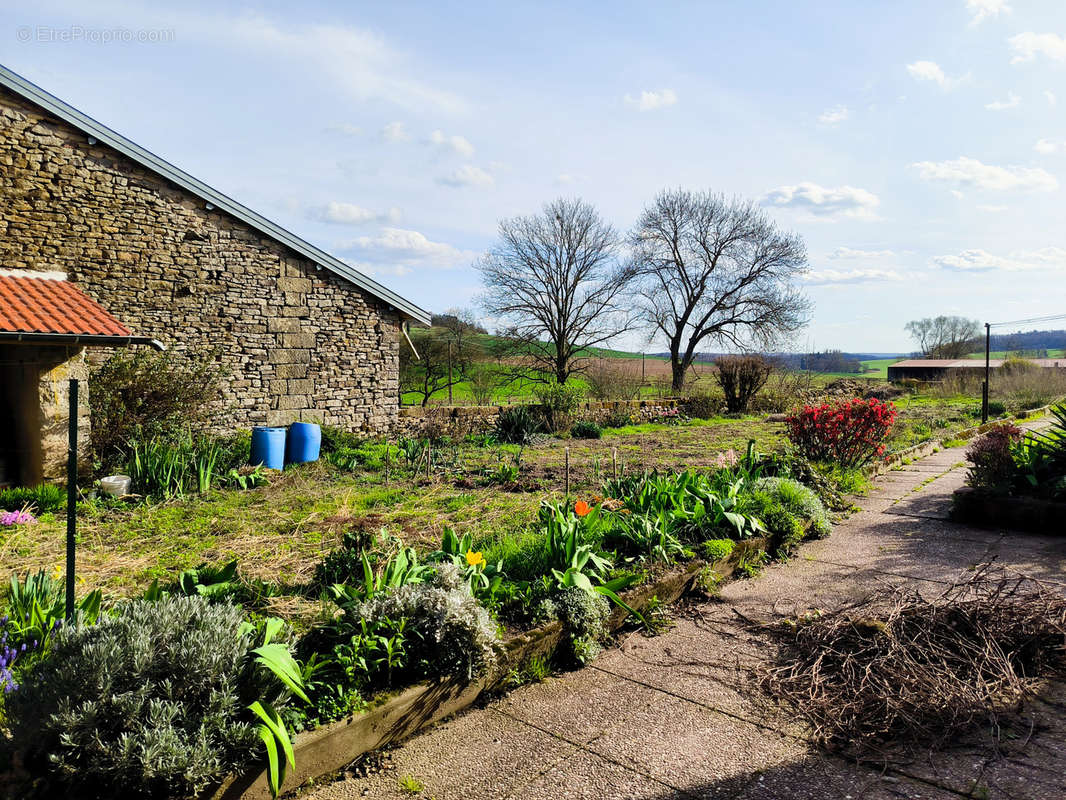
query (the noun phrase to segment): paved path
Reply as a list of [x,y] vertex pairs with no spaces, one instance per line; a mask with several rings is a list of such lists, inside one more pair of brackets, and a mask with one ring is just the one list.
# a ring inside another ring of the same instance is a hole
[[307,800],[412,797],[401,790],[397,779],[408,775],[425,786],[419,797],[452,800],[483,798],[629,798],[647,799],[741,798],[745,800],[847,798],[1011,798],[1041,800],[1066,797],[1066,692],[1052,686],[1046,699],[1029,705],[1032,729],[1008,734],[997,755],[981,740],[927,760],[882,770],[859,767],[810,749],[795,722],[758,700],[746,684],[744,666],[765,658],[764,646],[738,626],[734,609],[753,617],[829,606],[864,594],[878,583],[937,589],[991,558],[1066,589],[1066,537],[1019,535],[952,524],[945,519],[952,491],[964,482],[963,448],[943,451],[880,478],[859,512],[835,527],[830,538],[804,545],[792,562],[770,566],[760,578],[732,583],[723,590],[723,603],[707,602],[686,608],[670,631],[653,639],[632,633],[587,668],[528,686],[419,735],[388,754],[380,771],[344,779],[307,791]]

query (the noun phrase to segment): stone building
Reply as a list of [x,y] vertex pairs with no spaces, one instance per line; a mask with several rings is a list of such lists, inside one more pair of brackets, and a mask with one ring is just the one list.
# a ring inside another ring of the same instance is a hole
[[[0,65],[0,269],[58,273],[144,341],[154,340],[174,349],[217,348],[226,373],[219,428],[282,424],[301,418],[371,433],[388,431],[396,419],[398,406],[398,355],[406,323],[430,324],[430,314],[363,274],[130,141]],[[22,363],[22,381],[67,370],[53,349],[43,355],[14,338],[0,336],[0,361]],[[27,419],[26,410],[12,408],[11,391],[0,392],[0,419]],[[77,363],[84,357],[76,343],[63,345]],[[46,477],[56,470],[46,463],[41,467]]]

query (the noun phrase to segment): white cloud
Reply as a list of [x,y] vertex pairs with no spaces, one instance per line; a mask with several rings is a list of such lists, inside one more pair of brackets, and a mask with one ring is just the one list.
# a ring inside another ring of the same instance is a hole
[[1034,149],[1041,154],[1054,154],[1062,149],[1066,149],[1066,142],[1057,140],[1043,138],[1035,142]]
[[950,91],[969,80],[970,72],[958,78],[948,77],[943,70],[935,61],[920,60],[907,65],[907,70],[910,75],[917,80],[934,82],[945,91]]
[[361,129],[357,126],[347,123],[342,123],[330,126],[329,126],[324,130],[329,133],[334,133],[346,136],[357,136],[361,134]]
[[1043,93],[1047,101],[1049,106],[1054,107],[1057,105],[1057,99],[1055,94],[1050,90],[1045,90]]
[[575,176],[567,173],[563,173],[556,176],[555,181],[556,185],[570,185],[577,181],[576,180]]
[[447,175],[441,176],[436,179],[438,183],[455,188],[466,187],[492,187],[495,182],[493,175],[481,168],[473,165],[467,164],[456,169]]
[[361,101],[382,100],[408,109],[424,111],[427,107],[453,112],[465,110],[466,103],[452,92],[435,87],[424,81],[405,56],[393,48],[379,35],[363,29],[341,25],[280,23],[258,14],[244,14],[239,16],[207,17],[190,17],[181,28],[204,38],[216,40],[229,49],[240,47],[256,50],[277,61],[287,61],[328,79],[350,97]]
[[323,206],[314,207],[308,211],[308,216],[319,221],[337,224],[358,225],[385,222],[396,222],[400,216],[400,209],[393,208],[383,212],[377,212],[349,203],[332,201]]
[[819,116],[818,121],[823,124],[830,125],[835,125],[848,119],[849,115],[849,111],[846,106],[839,105],[825,111]]
[[1004,167],[984,164],[976,159],[961,157],[955,160],[939,162],[918,162],[910,165],[918,170],[922,180],[953,183],[959,186],[998,191],[1009,190],[1025,190],[1052,191],[1058,188],[1058,180],[1044,169],[1015,166]]
[[405,123],[399,121],[395,121],[385,125],[381,132],[382,137],[389,142],[401,142],[410,140],[411,136],[406,127]]
[[392,269],[421,266],[440,268],[452,268],[470,263],[478,255],[470,251],[461,250],[447,243],[432,241],[419,231],[386,227],[376,236],[362,236],[340,246],[341,250],[354,256],[361,268],[368,264],[371,270]]
[[973,14],[971,24],[975,25],[979,24],[986,19],[996,17],[1001,13],[1009,13],[1013,10],[1006,0],[966,0],[967,9]]
[[1012,92],[1008,92],[1008,99],[1004,101],[997,100],[985,105],[985,109],[993,111],[1001,111],[1015,108],[1021,105],[1021,97]]
[[658,90],[643,90],[637,98],[627,93],[623,99],[626,104],[643,112],[675,105],[679,99],[674,89],[665,88]]
[[804,275],[804,280],[813,285],[834,285],[903,280],[905,276],[894,270],[870,269],[857,269],[844,271],[830,270],[812,271]]
[[876,218],[875,210],[879,204],[879,198],[871,192],[852,186],[826,187],[810,182],[804,182],[797,185],[780,187],[771,191],[762,197],[762,203],[767,206],[791,209],[804,212],[816,218],[830,219],[836,217],[843,217],[872,220]]
[[972,249],[963,251],[957,255],[936,256],[932,259],[933,263],[944,269],[953,271],[978,272],[999,270],[1006,271],[1050,270],[1055,271],[1066,270],[1066,249],[1055,247],[1049,247],[1032,251],[1015,251],[1005,256],[998,256],[981,249]]
[[992,213],[1000,213],[1008,211],[1009,207],[1006,205],[999,205],[979,204],[975,207],[981,211]]
[[1026,32],[1011,37],[1008,41],[1011,48],[1015,54],[1010,63],[1020,63],[1032,61],[1041,54],[1055,61],[1066,61],[1066,39],[1054,33],[1039,34],[1032,32]]
[[438,148],[450,151],[464,158],[469,158],[473,156],[475,152],[475,148],[465,137],[458,135],[447,136],[440,130],[435,130],[429,136],[428,143]]
[[871,259],[891,257],[895,254],[892,250],[870,250],[856,249],[842,246],[835,249],[828,257],[831,259]]

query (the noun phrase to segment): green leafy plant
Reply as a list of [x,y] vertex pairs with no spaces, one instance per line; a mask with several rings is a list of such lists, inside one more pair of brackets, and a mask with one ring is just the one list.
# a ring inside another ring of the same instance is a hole
[[89,395],[91,422],[91,444],[95,460],[105,472],[126,462],[133,442],[146,442],[154,439],[175,440],[188,431],[201,432],[210,421],[211,412],[220,399],[222,372],[217,354],[213,351],[180,352],[174,349],[159,353],[143,348],[122,349],[93,371],[90,378],[92,389]]
[[[49,576],[43,569],[35,573],[27,573],[23,580],[16,572],[11,575],[8,590],[5,629],[14,648],[25,644],[31,652],[22,662],[23,668],[34,660],[47,654],[53,636],[66,620],[65,584],[62,579]],[[97,588],[75,603],[75,619],[78,624],[89,625],[95,624],[99,619],[103,593]]]
[[700,550],[701,554],[707,561],[712,563],[725,560],[731,555],[736,545],[735,541],[731,539],[711,539],[703,542],[700,546]]
[[571,436],[580,439],[600,439],[602,436],[602,428],[594,422],[590,421],[580,421],[573,424],[571,428]]
[[471,589],[472,594],[489,607],[494,606],[494,598],[503,580],[502,562],[491,563],[486,560],[482,552],[474,550],[472,534],[468,532],[459,538],[450,527],[445,526],[440,549],[428,557],[430,561],[450,560],[459,571]]
[[544,418],[545,425],[549,432],[565,431],[569,427],[572,414],[577,408],[582,398],[582,390],[575,384],[552,381],[539,387],[535,391],[539,406]]
[[533,441],[538,434],[542,433],[544,428],[542,420],[533,414],[528,407],[521,405],[507,407],[500,412],[494,428],[494,437],[499,443],[525,445]]
[[11,487],[0,490],[0,510],[13,511],[19,511],[28,508],[38,515],[50,513],[65,509],[66,503],[66,493],[63,487],[53,484],[43,484],[37,487],[28,488],[24,487]]

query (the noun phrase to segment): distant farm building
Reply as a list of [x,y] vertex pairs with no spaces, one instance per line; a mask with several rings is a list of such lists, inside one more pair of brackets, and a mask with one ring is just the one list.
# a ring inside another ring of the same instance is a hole
[[[887,367],[887,376],[889,381],[899,381],[909,379],[921,381],[938,381],[961,375],[977,375],[983,372],[985,365],[984,359],[910,359],[898,362]],[[1060,359],[1026,359],[1027,362],[1040,367],[1066,369],[1066,358]],[[992,370],[1000,368],[1004,364],[1004,359],[991,359],[989,365]]]

